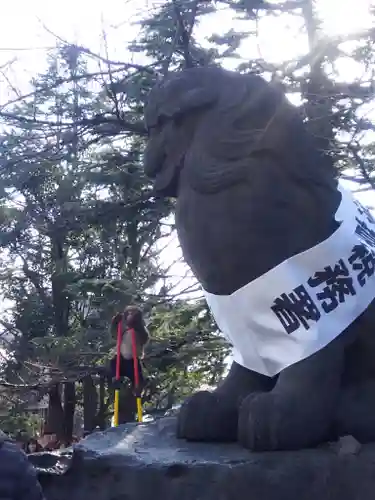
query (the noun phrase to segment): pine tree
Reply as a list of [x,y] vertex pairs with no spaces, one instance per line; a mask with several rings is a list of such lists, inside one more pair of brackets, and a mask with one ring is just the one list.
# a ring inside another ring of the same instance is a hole
[[[51,54],[48,71],[34,82],[35,91],[31,99],[18,104],[7,121],[7,130],[1,139],[2,157],[0,174],[2,186],[0,244],[5,257],[2,262],[1,281],[3,297],[13,304],[1,326],[11,335],[10,349],[14,358],[6,366],[7,380],[35,384],[44,378],[46,382],[64,379],[63,406],[59,407],[59,386],[51,387],[56,394],[55,412],[63,426],[58,432],[68,438],[72,435],[73,417],[76,399],[74,377],[107,357],[114,340],[108,336],[108,324],[112,315],[130,302],[145,302],[144,292],[157,282],[159,275],[157,256],[152,256],[152,248],[159,235],[159,221],[170,212],[170,204],[152,198],[141,165],[142,145],[137,137],[131,138],[121,147],[92,140],[94,134],[87,124],[87,117],[109,106],[108,98],[100,88],[98,93],[90,92],[85,61],[74,47],[63,47],[58,54]],[[64,85],[56,86],[58,81],[65,81]]]
[[[9,384],[38,389],[41,394],[48,388],[50,399],[50,425],[67,440],[72,433],[74,411],[79,410],[83,396],[85,424],[91,427],[98,397],[90,373],[103,373],[97,366],[104,366],[113,351],[115,340],[108,335],[108,324],[112,315],[130,302],[138,303],[149,317],[152,337],[145,361],[150,381],[145,396],[147,410],[151,412],[169,408],[180,401],[192,389],[218,380],[222,374],[227,347],[217,336],[216,329],[203,303],[175,298],[172,285],[163,286],[167,271],[160,261],[156,243],[166,237],[162,222],[173,210],[171,202],[155,199],[142,169],[144,138],[141,115],[146,94],[157,76],[147,68],[124,70],[114,78],[113,73],[100,85],[87,70],[85,56],[77,47],[62,46],[58,52],[50,54],[48,71],[33,81],[34,91],[2,116],[7,128],[0,141],[3,154],[0,169],[1,186],[0,243],[4,256],[0,277],[3,297],[12,304],[1,325],[9,338],[6,348],[13,355],[5,366],[4,376]],[[109,413],[110,398],[103,408],[102,400],[99,411],[101,420]],[[130,396],[126,418],[131,420],[134,410]],[[83,394],[75,387],[74,380],[83,380]]]

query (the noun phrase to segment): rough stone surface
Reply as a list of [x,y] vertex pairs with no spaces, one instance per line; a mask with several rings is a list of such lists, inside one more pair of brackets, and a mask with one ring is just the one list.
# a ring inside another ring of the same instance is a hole
[[175,417],[168,417],[149,424],[123,426],[90,436],[76,446],[72,455],[42,454],[31,456],[30,460],[39,468],[41,482],[48,500],[231,500],[236,498],[274,500],[373,500],[375,488],[375,444],[364,445],[356,454],[340,454],[336,446],[326,445],[316,449],[288,452],[251,453],[235,444],[217,444],[189,443],[175,439]]

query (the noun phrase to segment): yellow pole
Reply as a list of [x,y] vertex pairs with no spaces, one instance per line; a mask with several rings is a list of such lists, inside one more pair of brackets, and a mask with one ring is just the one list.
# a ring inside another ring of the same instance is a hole
[[140,385],[139,377],[139,373],[138,358],[137,351],[136,334],[134,328],[131,329],[132,341],[132,351],[133,355],[134,373],[134,382],[137,398],[136,396],[137,412],[138,422],[142,422],[143,419],[142,414],[143,414],[142,407],[142,403],[140,395],[138,393]]
[[119,390],[117,389],[115,390],[114,409],[114,425],[116,428],[119,424]]
[[143,418],[142,405],[141,398],[139,397],[137,397],[137,410],[138,422],[142,422]]

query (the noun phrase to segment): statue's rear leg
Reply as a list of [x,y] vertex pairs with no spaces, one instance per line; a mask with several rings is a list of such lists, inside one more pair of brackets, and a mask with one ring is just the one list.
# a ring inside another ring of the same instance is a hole
[[279,376],[274,389],[269,393],[250,395],[244,400],[239,411],[238,437],[241,444],[254,451],[288,450],[297,449],[313,446],[327,438],[334,419],[340,394],[341,378],[344,367],[345,339],[343,334],[318,352],[308,358],[285,369]]
[[178,424],[177,433],[178,437],[194,441],[235,441],[237,438],[238,410],[242,400],[249,394],[255,392],[262,392],[271,390],[276,380],[246,369],[234,362],[231,367],[227,377],[217,389],[213,392],[204,391],[196,393],[183,404],[178,417]]

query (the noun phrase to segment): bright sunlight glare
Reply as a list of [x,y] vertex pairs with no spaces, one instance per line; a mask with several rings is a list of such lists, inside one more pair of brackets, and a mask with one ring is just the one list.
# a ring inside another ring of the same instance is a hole
[[318,10],[323,21],[322,24],[322,31],[329,36],[346,35],[371,27],[372,20],[369,14],[370,9],[373,4],[372,0],[356,0],[355,2],[352,0],[319,0],[317,3]]

